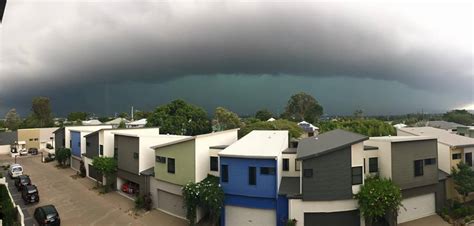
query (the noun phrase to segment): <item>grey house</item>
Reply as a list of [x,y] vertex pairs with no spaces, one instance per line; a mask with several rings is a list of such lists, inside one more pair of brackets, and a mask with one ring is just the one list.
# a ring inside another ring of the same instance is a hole
[[446,198],[445,181],[448,175],[438,169],[437,138],[418,136],[390,136],[388,137],[372,137],[368,140],[364,142],[365,146],[364,155],[364,174],[377,174],[382,177],[389,178],[402,189],[403,205],[405,207],[400,209],[397,222],[402,223],[431,215],[433,215],[443,207]]
[[353,196],[364,182],[363,167],[363,142],[369,137],[358,134],[338,129],[317,135],[313,137],[305,138],[300,141],[297,148],[296,160],[301,162],[301,177],[284,177],[281,182],[279,194],[284,195],[288,198],[289,211],[288,218],[297,220],[299,225],[339,225],[356,226],[360,225],[362,220],[359,213],[358,208],[357,201],[353,199]]

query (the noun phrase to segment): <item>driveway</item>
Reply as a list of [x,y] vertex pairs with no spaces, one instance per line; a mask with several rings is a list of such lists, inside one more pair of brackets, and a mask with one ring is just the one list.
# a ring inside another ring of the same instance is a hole
[[[26,216],[32,216],[35,208],[42,205],[53,204],[58,210],[63,225],[147,225],[180,226],[188,225],[186,221],[164,213],[158,210],[154,210],[136,215],[133,210],[134,202],[129,199],[122,196],[115,192],[111,192],[107,194],[99,194],[95,188],[95,182],[87,178],[79,178],[75,176],[76,172],[71,169],[59,169],[55,167],[56,162],[46,163],[42,163],[40,157],[26,157],[18,158],[16,162],[23,166],[25,174],[29,175],[33,183],[38,187],[40,198],[39,204],[31,204],[24,208]],[[14,160],[5,156],[0,156],[0,162],[13,162]],[[29,220],[27,225],[35,225],[35,223]],[[15,194],[14,201],[19,201]],[[11,190],[16,193],[16,188]],[[18,202],[21,206],[23,202]]]
[[450,226],[452,225],[442,219],[439,215],[433,215],[428,217],[427,217],[412,221],[400,224],[398,225],[401,226]]

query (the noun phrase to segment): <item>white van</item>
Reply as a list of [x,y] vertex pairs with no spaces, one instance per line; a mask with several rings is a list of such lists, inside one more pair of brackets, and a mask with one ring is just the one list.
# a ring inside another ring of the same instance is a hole
[[19,164],[12,164],[12,166],[11,164],[8,172],[10,176],[10,178],[15,178],[21,175],[23,175],[23,169],[21,165]]

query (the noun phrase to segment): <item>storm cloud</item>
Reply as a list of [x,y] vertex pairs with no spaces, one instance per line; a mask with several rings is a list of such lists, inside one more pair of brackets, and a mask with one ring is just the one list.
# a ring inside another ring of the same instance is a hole
[[[30,99],[32,94],[60,92],[72,89],[81,94],[81,89],[89,85],[138,83],[157,84],[195,75],[212,76],[222,75],[261,76],[301,76],[311,78],[352,78],[397,82],[415,90],[422,90],[433,93],[458,94],[460,100],[454,101],[468,104],[473,102],[474,73],[473,66],[473,20],[472,3],[467,2],[405,3],[301,3],[283,2],[261,3],[224,1],[217,3],[163,2],[117,2],[109,3],[90,1],[74,3],[9,1],[1,28],[0,95],[9,106],[16,101]],[[20,95],[17,90],[25,90]]]

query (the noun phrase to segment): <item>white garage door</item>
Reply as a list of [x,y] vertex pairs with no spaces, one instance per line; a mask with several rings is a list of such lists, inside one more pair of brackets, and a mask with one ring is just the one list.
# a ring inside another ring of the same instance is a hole
[[183,207],[184,205],[182,196],[176,195],[162,190],[158,190],[158,201],[157,205],[159,209],[177,216],[184,218],[186,217],[186,209]]
[[400,208],[398,219],[398,223],[402,223],[413,220],[421,218],[435,214],[435,193],[431,193],[429,194],[403,199],[402,202],[403,207]]
[[274,210],[262,209],[248,208],[233,206],[225,206],[225,216],[226,226],[276,226],[276,211]]

